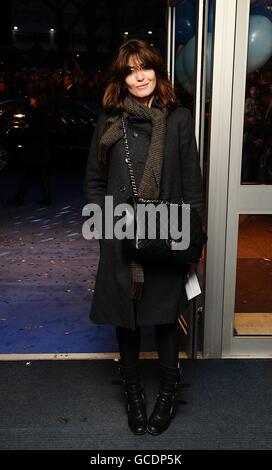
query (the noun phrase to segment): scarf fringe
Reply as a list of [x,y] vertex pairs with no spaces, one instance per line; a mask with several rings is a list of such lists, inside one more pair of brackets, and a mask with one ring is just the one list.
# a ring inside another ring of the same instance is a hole
[[105,144],[101,143],[103,144],[100,144],[99,149],[99,160],[101,160],[105,165],[107,156],[108,148]]
[[139,300],[141,298],[143,286],[143,282],[133,282],[132,284],[131,295],[132,299],[137,300]]

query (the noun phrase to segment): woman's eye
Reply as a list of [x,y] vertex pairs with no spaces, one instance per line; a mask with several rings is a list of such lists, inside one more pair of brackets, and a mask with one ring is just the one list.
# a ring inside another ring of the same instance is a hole
[[132,73],[138,71],[148,70],[148,67],[144,65],[142,67],[138,69],[132,68],[130,68],[130,72],[128,73]]

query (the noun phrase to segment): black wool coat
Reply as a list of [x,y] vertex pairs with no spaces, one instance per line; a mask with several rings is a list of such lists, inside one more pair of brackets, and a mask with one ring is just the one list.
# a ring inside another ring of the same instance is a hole
[[[94,295],[91,308],[90,317],[93,322],[99,324],[110,324],[135,329],[135,313],[138,326],[147,326],[161,324],[173,323],[186,306],[187,302],[184,286],[184,280],[188,271],[188,264],[180,268],[168,268],[148,264],[144,264],[144,285],[141,297],[137,304],[137,309],[134,308],[134,301],[130,298],[131,276],[129,261],[122,249],[122,241],[115,238],[111,240],[103,238],[100,242],[100,259],[97,274]],[[203,218],[203,204],[202,181],[195,139],[193,120],[189,110],[181,106],[169,111],[167,118],[164,161],[162,171],[160,199],[176,202],[183,198],[185,202],[191,204]],[[108,115],[101,113],[92,140],[87,166],[84,189],[86,201],[98,204],[103,207],[105,195],[113,195],[114,205],[126,202],[128,197],[132,192],[125,156],[123,139],[114,144],[109,151],[106,165],[99,161],[97,157],[97,139]],[[135,116],[129,116],[127,133],[130,155],[133,166],[136,182],[138,187],[143,172],[151,136],[151,123]]]

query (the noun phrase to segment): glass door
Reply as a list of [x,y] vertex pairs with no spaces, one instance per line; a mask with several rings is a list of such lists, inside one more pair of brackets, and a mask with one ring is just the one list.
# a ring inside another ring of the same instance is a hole
[[[194,119],[196,139],[199,153],[205,188],[206,188],[208,127],[211,99],[211,63],[213,36],[214,0],[168,0],[168,54],[167,59],[169,73],[179,101],[181,105],[189,109]],[[204,318],[203,314],[204,310],[204,256],[197,267],[197,273],[201,286],[202,294],[190,302],[188,310],[180,313],[179,320],[183,341],[183,348],[186,352],[188,357],[196,357],[202,352],[202,341]]]
[[236,28],[232,115],[230,153],[225,277],[225,290],[222,356],[257,356],[268,357],[272,355],[272,176],[272,0],[255,2],[237,1],[237,24]]
[[212,62],[211,109],[209,132],[208,195],[208,239],[205,268],[205,315],[203,357],[208,358],[233,357],[272,357],[271,316],[271,235],[272,195],[271,172],[271,74],[272,32],[271,1],[261,0],[216,0]]

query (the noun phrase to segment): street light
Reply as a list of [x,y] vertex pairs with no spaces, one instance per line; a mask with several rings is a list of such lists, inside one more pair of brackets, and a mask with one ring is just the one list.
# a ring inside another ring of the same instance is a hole
[[51,48],[53,48],[54,44],[54,36],[55,30],[53,27],[49,29],[50,43]]
[[12,35],[13,43],[16,43],[16,41],[18,38],[17,32],[19,31],[19,27],[15,25],[14,27],[13,25],[12,31]]

